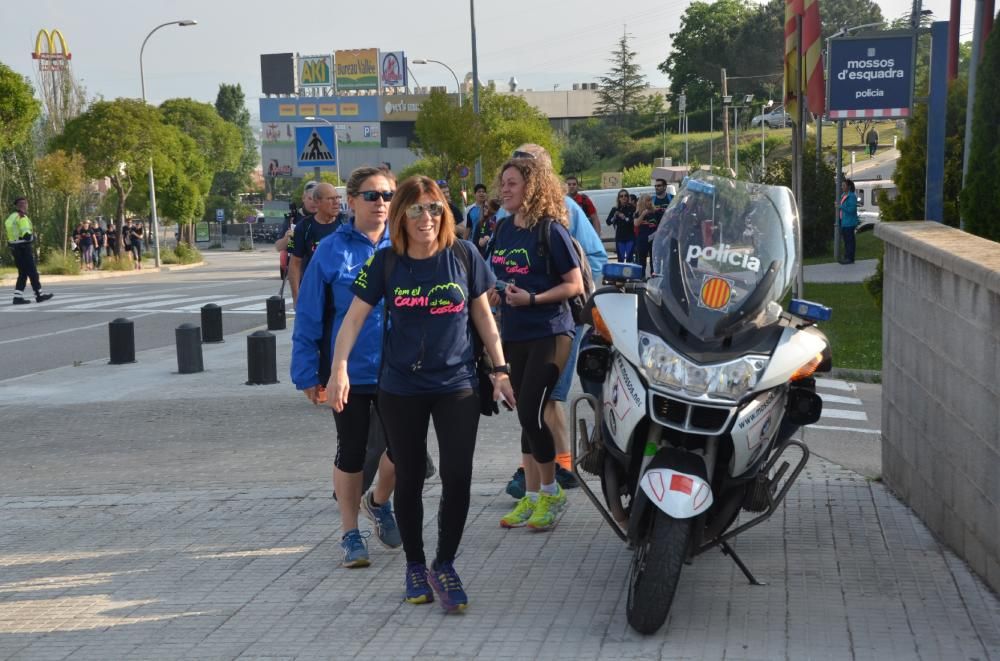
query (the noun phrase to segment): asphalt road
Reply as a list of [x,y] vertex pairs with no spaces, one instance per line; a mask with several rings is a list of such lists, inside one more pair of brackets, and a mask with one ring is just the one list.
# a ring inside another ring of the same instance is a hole
[[[235,333],[266,324],[265,299],[277,293],[279,284],[276,253],[272,250],[253,252],[206,252],[206,265],[189,270],[156,273],[150,272],[123,277],[48,283],[43,275],[42,287],[56,295],[50,302],[15,307],[0,302],[0,380],[83,362],[105,359],[109,356],[108,322],[123,317],[134,321],[136,351],[175,345],[175,328],[184,323],[200,324],[200,307],[211,302],[223,307],[223,327],[226,334]],[[286,309],[291,313],[290,292],[286,286]]]

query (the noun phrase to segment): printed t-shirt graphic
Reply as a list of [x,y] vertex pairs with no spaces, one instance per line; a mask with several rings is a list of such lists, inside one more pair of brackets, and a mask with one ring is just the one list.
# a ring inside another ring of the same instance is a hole
[[377,305],[384,295],[390,312],[390,325],[379,388],[398,395],[412,395],[449,392],[477,387],[468,306],[470,301],[483,294],[491,286],[486,265],[472,244],[465,241],[470,257],[470,275],[465,273],[464,267],[452,250],[444,250],[427,259],[414,259],[402,254],[396,257],[393,272],[388,275],[388,291],[386,291],[385,256],[389,248],[378,251],[361,270],[351,290],[366,303]]
[[[498,222],[491,261],[491,266],[497,278],[527,291],[539,294],[561,284],[563,275],[580,266],[568,232],[562,225],[554,221],[550,224],[549,250],[551,254],[545,258],[539,255],[537,242],[538,230],[537,226],[528,229],[516,227],[511,217],[502,222]],[[502,307],[502,333],[504,341],[524,341],[561,334],[572,334],[575,326],[568,306],[564,303],[511,307],[503,299]],[[551,260],[551,273],[547,273],[547,260]]]

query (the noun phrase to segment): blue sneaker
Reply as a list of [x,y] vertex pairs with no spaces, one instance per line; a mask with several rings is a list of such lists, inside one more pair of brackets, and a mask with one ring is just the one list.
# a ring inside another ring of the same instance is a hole
[[420,604],[429,603],[434,600],[433,593],[428,583],[427,576],[427,568],[425,564],[418,562],[408,562],[406,569],[406,591],[404,599],[407,602],[413,604]]
[[428,576],[428,581],[436,594],[443,609],[449,613],[464,611],[469,603],[460,579],[453,567],[452,563],[440,563],[434,562]]
[[519,467],[506,486],[506,493],[515,499],[518,500],[522,499],[526,493],[524,467]]
[[380,506],[376,507],[373,498],[373,493],[369,492],[362,500],[362,511],[368,519],[372,521],[375,526],[375,534],[380,543],[387,548],[399,548],[402,544],[401,536],[397,524],[393,515],[391,502],[387,502]]
[[346,568],[355,568],[366,567],[370,565],[368,550],[365,540],[370,534],[369,532],[362,533],[357,529],[353,529],[346,532],[342,538],[340,545],[344,552],[344,558],[341,565]]

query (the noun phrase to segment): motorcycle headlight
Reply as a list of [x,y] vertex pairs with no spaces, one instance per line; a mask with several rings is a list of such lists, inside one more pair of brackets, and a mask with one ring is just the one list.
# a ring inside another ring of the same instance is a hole
[[641,365],[645,374],[652,382],[665,386],[683,390],[695,396],[702,395],[735,401],[752,389],[767,365],[768,359],[762,356],[750,356],[719,364],[702,365],[689,360],[677,352],[657,336],[640,331],[640,353]]

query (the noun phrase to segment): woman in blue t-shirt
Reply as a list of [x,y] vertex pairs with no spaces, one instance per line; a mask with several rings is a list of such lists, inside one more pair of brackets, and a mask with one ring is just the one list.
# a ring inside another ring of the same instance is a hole
[[[538,531],[553,528],[566,504],[565,494],[555,479],[555,449],[552,435],[542,413],[571,352],[575,324],[566,300],[584,292],[581,268],[568,230],[567,215],[561,184],[551,168],[538,159],[514,158],[501,167],[499,182],[502,204],[511,215],[498,222],[493,241],[491,265],[497,277],[497,289],[502,291],[501,321],[504,349],[511,364],[511,379],[517,398],[518,417],[522,428],[521,447],[525,474],[526,494],[512,511],[501,519],[501,526],[508,528],[527,526]],[[500,303],[498,294],[491,302]],[[548,226],[548,237],[542,234]]]
[[[494,365],[494,396],[515,403],[507,365],[485,292],[492,286],[488,268],[472,243],[455,239],[455,220],[439,187],[428,177],[412,177],[398,186],[389,209],[391,247],[379,250],[361,270],[353,285],[354,298],[337,335],[328,390],[331,407],[340,411],[348,400],[350,389],[347,360],[365,321],[377,303],[384,298],[389,320],[378,388],[378,401],[396,469],[395,509],[407,562],[405,600],[413,604],[433,601],[432,587],[445,611],[464,610],[468,600],[453,564],[468,513],[474,450],[481,407],[473,349],[472,324]],[[422,490],[425,477],[426,433],[432,418],[438,440],[442,486],[436,557],[428,572],[423,546]]]

